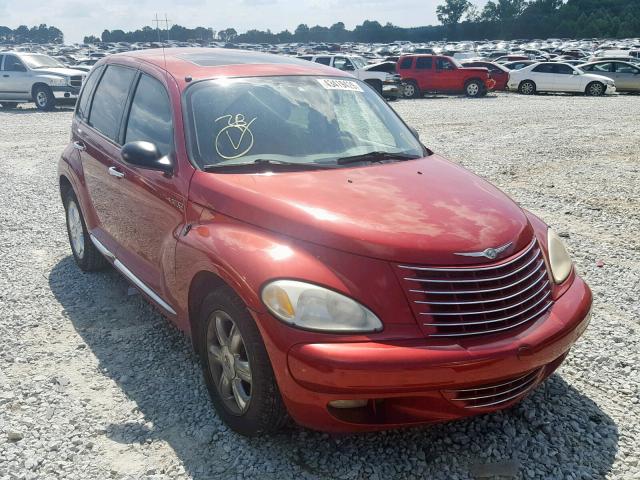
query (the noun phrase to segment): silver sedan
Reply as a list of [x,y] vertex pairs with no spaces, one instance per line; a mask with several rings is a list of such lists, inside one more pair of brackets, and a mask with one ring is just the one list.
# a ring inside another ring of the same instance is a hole
[[619,61],[613,61],[602,61],[592,62],[580,65],[579,68],[588,73],[596,74],[610,78],[614,80],[617,92],[640,92],[640,66],[629,62]]

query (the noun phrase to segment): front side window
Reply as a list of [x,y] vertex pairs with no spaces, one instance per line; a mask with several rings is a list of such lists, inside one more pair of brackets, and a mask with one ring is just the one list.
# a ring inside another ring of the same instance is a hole
[[616,63],[615,68],[616,72],[619,73],[623,73],[636,74],[640,73],[640,69],[639,69],[628,64],[622,63]]
[[131,84],[136,73],[136,71],[130,68],[109,64],[98,85],[94,96],[90,114],[89,122],[91,126],[113,141],[118,142],[118,135],[123,112]]
[[186,90],[187,124],[191,158],[200,167],[253,163],[258,160],[305,164],[320,164],[336,167],[340,158],[366,154],[372,152],[385,152],[422,157],[423,147],[390,107],[372,90],[356,79],[303,76],[244,78],[209,80],[195,83]]
[[553,73],[553,69],[554,65],[552,64],[544,63],[546,64],[542,64],[538,65],[532,69],[533,72],[540,73]]
[[570,66],[565,64],[556,64],[554,69],[554,73],[566,75],[571,75],[574,73],[574,69]]
[[147,141],[155,144],[162,155],[166,155],[171,152],[173,140],[172,118],[169,97],[163,85],[155,79],[143,74],[137,86],[129,115],[124,142],[141,141]]
[[4,65],[4,71],[18,72],[22,72],[26,71],[25,65],[21,62],[19,58],[13,55],[6,55]]
[[412,62],[413,58],[409,57],[407,58],[403,58],[400,64],[400,69],[410,69],[412,66]]
[[426,69],[430,70],[432,67],[433,61],[432,57],[418,57],[416,61],[416,69]]
[[336,57],[334,60],[334,68],[336,68],[342,70],[352,70],[355,68],[354,67],[350,60],[344,57]]
[[27,55],[23,55],[22,59],[27,66],[32,69],[47,68],[65,68],[64,64],[56,59],[46,55],[38,54],[29,54]]
[[453,70],[454,68],[452,62],[447,59],[443,58],[438,58],[436,62],[436,69],[439,70]]

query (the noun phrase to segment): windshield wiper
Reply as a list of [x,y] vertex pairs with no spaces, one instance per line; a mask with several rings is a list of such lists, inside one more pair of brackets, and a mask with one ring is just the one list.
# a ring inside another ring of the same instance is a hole
[[304,162],[292,162],[268,159],[257,159],[251,162],[238,163],[218,164],[204,165],[203,170],[210,172],[227,172],[242,171],[260,169],[268,168],[282,170],[305,170],[328,169],[337,168],[333,165]]
[[420,155],[379,151],[374,151],[363,154],[337,158],[337,165],[343,165],[352,163],[367,162],[380,162],[390,160],[404,161],[421,158]]

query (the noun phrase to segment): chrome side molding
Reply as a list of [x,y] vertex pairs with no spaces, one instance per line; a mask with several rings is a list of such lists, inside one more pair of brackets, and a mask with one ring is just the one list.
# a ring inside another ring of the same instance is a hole
[[130,281],[170,314],[176,315],[176,311],[172,307],[135,275],[109,250],[98,240],[90,233],[90,238],[98,250],[104,255],[113,261],[113,265]]

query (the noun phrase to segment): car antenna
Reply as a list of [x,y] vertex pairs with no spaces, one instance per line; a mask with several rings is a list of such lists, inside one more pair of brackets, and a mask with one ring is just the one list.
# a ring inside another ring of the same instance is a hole
[[152,22],[156,24],[156,29],[158,37],[158,40],[161,46],[162,50],[164,62],[165,78],[167,74],[167,64],[166,59],[165,48],[164,43],[161,38],[160,29],[159,25],[162,21],[165,25],[165,28],[167,36],[167,43],[169,40],[169,28],[168,26],[170,21],[167,17],[166,12],[164,20],[160,19],[156,12],[155,18]]

